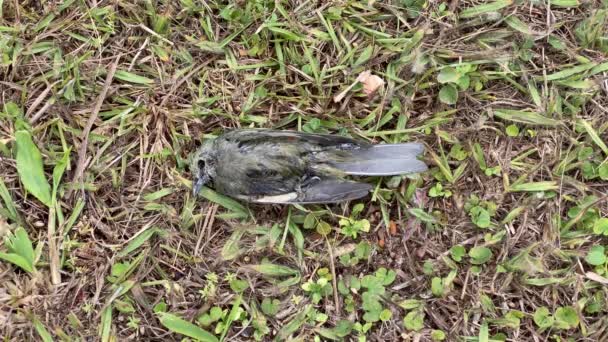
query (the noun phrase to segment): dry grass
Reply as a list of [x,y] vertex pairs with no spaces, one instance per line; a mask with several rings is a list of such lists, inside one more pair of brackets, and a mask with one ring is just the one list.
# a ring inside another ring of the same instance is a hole
[[[183,339],[159,320],[166,311],[195,324],[215,306],[229,311],[240,304],[246,318],[229,323],[224,332],[226,341],[253,340],[255,330],[269,329],[264,339],[326,339],[340,320],[365,323],[362,290],[341,292],[340,281],[374,274],[382,267],[396,272],[380,303],[393,315],[364,333],[353,331],[346,339],[427,341],[443,332],[447,340],[592,341],[608,340],[606,316],[608,271],[602,246],[606,245],[608,176],[608,9],[605,1],[513,1],[481,2],[385,1],[317,2],[303,1],[72,1],[0,1],[0,64],[0,237],[23,226],[36,251],[35,270],[30,273],[10,262],[0,262],[0,329],[5,340],[159,340]],[[295,207],[238,205],[210,191],[197,200],[191,197],[187,155],[204,139],[221,133],[224,128],[249,126],[345,133],[375,142],[422,141],[428,144],[430,172],[415,177],[372,180],[379,190],[364,201],[361,214],[353,216],[354,204],[305,208],[328,225],[308,228],[309,212]],[[53,170],[67,151],[70,161],[49,207],[27,189],[17,170],[17,131],[29,132],[43,159],[46,180],[53,186]],[[353,84],[360,73],[369,69],[384,80],[384,86],[369,96],[357,84],[337,103],[333,98]],[[301,285],[318,279],[321,268],[329,270],[328,292],[316,305]],[[370,255],[349,267],[340,258],[362,241],[369,243]],[[371,230],[347,237],[339,219],[352,216],[355,221],[369,220]],[[267,297],[281,301],[275,312],[262,303]],[[475,253],[458,258],[453,247],[460,245]],[[410,325],[415,312],[424,313],[421,326]],[[554,317],[540,321],[543,306]],[[214,333],[216,322],[204,329]],[[273,267],[255,267],[268,261]]]

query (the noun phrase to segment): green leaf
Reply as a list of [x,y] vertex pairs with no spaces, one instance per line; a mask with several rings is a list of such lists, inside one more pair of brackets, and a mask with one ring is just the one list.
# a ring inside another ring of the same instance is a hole
[[567,47],[565,43],[554,35],[550,35],[548,38],[548,43],[554,48],[558,50],[565,50]]
[[316,228],[317,233],[318,233],[323,236],[325,236],[331,233],[332,229],[331,225],[328,223],[322,220],[320,220],[317,225]]
[[490,249],[486,247],[478,246],[477,247],[473,247],[469,252],[469,256],[472,258],[471,263],[477,265],[483,264],[488,261],[492,257],[492,253]]
[[0,252],[0,259],[4,260],[13,264],[21,268],[27,272],[31,273],[34,271],[32,266],[31,265],[26,259],[19,255],[14,253],[6,253]]
[[392,312],[388,309],[384,309],[380,314],[380,320],[384,322],[389,321],[392,317]]
[[48,207],[52,206],[51,197],[51,191],[50,186],[44,174],[42,159],[40,152],[28,132],[24,130],[19,130],[15,134],[17,149],[17,168],[21,181],[24,185],[27,191],[31,193],[39,200]]
[[501,0],[490,3],[483,4],[468,8],[460,12],[459,17],[462,19],[477,17],[485,13],[491,12],[495,12],[512,4],[513,0]]
[[458,262],[460,262],[461,261],[463,256],[466,254],[466,250],[463,246],[459,245],[458,245],[451,247],[450,252],[452,259]]
[[455,159],[456,160],[461,161],[467,158],[469,156],[468,155],[467,151],[463,149],[462,145],[457,143],[458,144],[454,144],[450,150],[449,156]]
[[599,177],[603,180],[608,180],[608,162],[604,162],[604,163],[600,165],[598,169],[598,173]]
[[571,306],[567,306],[565,307],[561,307],[556,310],[555,315],[555,324],[554,326],[558,329],[568,329],[575,328],[579,323],[579,319],[578,314],[575,309]]
[[439,99],[442,103],[450,105],[456,104],[456,103],[458,99],[458,91],[454,85],[450,84],[447,84],[441,87],[439,94]]
[[230,287],[232,290],[233,291],[237,293],[240,293],[244,291],[248,288],[248,282],[244,280],[238,279],[234,279],[230,281]]
[[442,69],[441,70],[439,74],[438,73],[437,79],[439,82],[443,84],[448,83],[456,83],[459,79],[461,76],[454,68],[450,67],[446,67]]
[[432,341],[442,341],[446,339],[446,335],[444,331],[440,330],[433,330],[431,333],[431,337]]
[[267,315],[269,316],[273,316],[277,313],[278,313],[281,302],[277,299],[271,299],[267,297],[265,297],[261,305],[262,312]]
[[114,76],[115,78],[132,83],[139,84],[150,84],[154,82],[153,80],[146,77],[135,74],[127,71],[121,70],[117,70]]
[[305,218],[303,224],[304,229],[310,229],[314,227],[315,227],[315,223],[317,222],[316,217],[313,213],[310,213],[305,216]]
[[32,243],[23,227],[18,227],[14,233],[10,234],[5,237],[5,243],[8,248],[10,253],[0,253],[0,258],[12,263],[30,273],[34,272],[35,268],[34,263],[35,255]]
[[486,209],[480,206],[476,206],[472,208],[471,207],[470,215],[473,223],[479,227],[482,228],[487,228],[489,227],[491,223],[491,219],[490,214]]
[[533,319],[536,325],[541,328],[548,328],[552,326],[554,321],[554,317],[550,315],[550,314],[549,310],[545,307],[538,307],[533,315]]
[[585,259],[588,264],[595,266],[603,265],[606,261],[605,249],[604,246],[593,246],[589,250]]
[[608,218],[601,218],[597,220],[596,220],[593,226],[593,232],[598,235],[608,235]]
[[442,297],[444,294],[443,280],[439,277],[433,277],[432,280],[431,284],[431,288],[433,295],[437,297]]
[[560,125],[560,121],[550,118],[544,116],[538,113],[529,111],[514,110],[508,109],[499,108],[493,110],[494,115],[504,120],[525,124],[531,125],[535,125],[554,126]]
[[519,134],[519,129],[517,125],[512,124],[506,127],[506,134],[511,137],[517,137]]
[[416,331],[420,331],[424,326],[424,319],[425,315],[423,311],[421,310],[415,310],[410,312],[404,317],[403,322],[405,328],[409,330]]
[[169,313],[159,312],[161,313],[157,313],[161,324],[171,331],[176,333],[190,337],[199,341],[208,342],[219,342],[219,339],[212,334],[189,322],[184,320],[176,315]]
[[338,321],[334,330],[337,336],[342,338],[348,336],[351,332],[353,328],[353,324],[351,321],[347,320],[341,320],[339,321]]

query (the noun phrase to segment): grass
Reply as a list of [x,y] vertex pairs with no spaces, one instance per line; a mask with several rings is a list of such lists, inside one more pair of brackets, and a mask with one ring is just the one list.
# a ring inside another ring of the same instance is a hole
[[[0,332],[5,340],[233,340],[590,341],[606,340],[608,202],[608,3],[599,0],[441,2],[420,0],[321,2],[260,0],[228,2],[191,0],[123,2],[69,0],[53,2],[0,1],[0,237]],[[432,169],[421,175],[366,180],[375,186],[371,196],[351,204],[301,207],[246,205],[205,188],[198,199],[191,196],[188,155],[199,143],[231,127],[269,127],[350,135],[376,143],[423,141],[428,146],[426,160]]]

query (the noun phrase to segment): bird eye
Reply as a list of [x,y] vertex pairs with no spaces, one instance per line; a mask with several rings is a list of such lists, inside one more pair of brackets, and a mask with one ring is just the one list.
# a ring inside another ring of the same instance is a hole
[[198,162],[198,166],[199,170],[203,170],[205,166],[205,162],[203,160],[199,160]]

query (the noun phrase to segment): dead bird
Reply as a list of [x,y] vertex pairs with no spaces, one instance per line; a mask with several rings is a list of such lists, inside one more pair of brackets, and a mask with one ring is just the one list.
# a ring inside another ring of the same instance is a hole
[[337,135],[321,134],[265,129],[236,129],[227,132],[213,139],[207,140],[191,155],[190,168],[193,178],[193,195],[197,195],[204,185],[211,184],[215,191],[236,199],[254,203],[297,204],[326,203],[339,202],[361,198],[368,194],[373,187],[369,184],[346,179],[345,176],[388,176],[422,172],[427,171],[427,165],[416,157],[424,153],[424,144],[411,142],[398,144],[372,144]]

